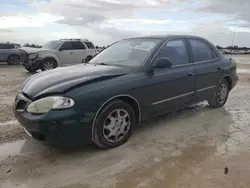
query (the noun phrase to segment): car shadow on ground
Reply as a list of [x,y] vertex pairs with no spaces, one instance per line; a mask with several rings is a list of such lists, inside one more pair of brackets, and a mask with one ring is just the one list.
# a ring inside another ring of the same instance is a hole
[[[197,125],[192,124],[193,122],[200,118],[200,116],[206,116],[210,113],[209,118],[213,117],[215,113],[224,118],[231,119],[231,115],[225,108],[215,109],[210,108],[206,103],[200,103],[200,104],[189,106],[167,115],[162,115],[154,118],[148,121],[143,123],[135,129],[132,136],[127,143],[117,148],[107,150],[101,149],[93,145],[80,145],[76,147],[66,148],[60,148],[54,147],[45,142],[36,141],[32,138],[25,140],[15,149],[20,151],[15,154],[20,154],[24,157],[29,159],[46,160],[50,163],[60,160],[64,160],[68,161],[75,160],[86,160],[91,157],[100,156],[104,156],[108,151],[108,154],[112,155],[112,153],[118,153],[128,149],[128,150],[136,148],[140,145],[137,144],[142,144],[142,148],[146,142],[164,135],[154,135],[162,131],[169,135],[177,135],[173,137],[180,137],[178,131],[182,129],[185,125],[190,126],[192,130],[197,128],[200,130],[204,129],[206,132],[206,127],[203,126],[210,123],[206,121],[197,123]],[[217,134],[221,135],[224,132],[217,128],[219,123],[212,123],[210,129]],[[173,127],[177,127],[177,131],[171,133]],[[168,136],[166,134],[166,142],[168,140]],[[188,123],[188,119],[191,119],[192,121]],[[229,127],[225,124],[225,128]],[[168,134],[166,130],[170,131]],[[218,127],[224,126],[223,124]],[[215,111],[212,114],[211,111]]]

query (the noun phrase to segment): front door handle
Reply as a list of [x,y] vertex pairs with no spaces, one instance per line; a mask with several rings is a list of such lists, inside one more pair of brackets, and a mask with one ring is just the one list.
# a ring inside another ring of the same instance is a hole
[[221,71],[223,69],[219,67],[218,69],[217,67],[217,71]]
[[73,55],[73,52],[70,52],[70,55]]
[[190,72],[189,71],[188,76],[193,76],[193,74],[194,73]]

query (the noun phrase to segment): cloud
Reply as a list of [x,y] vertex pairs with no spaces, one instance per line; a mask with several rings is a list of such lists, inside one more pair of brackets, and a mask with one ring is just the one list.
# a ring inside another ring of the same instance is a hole
[[[17,12],[19,9],[13,7],[12,12],[0,11],[0,29],[5,30],[13,30],[13,32],[0,32],[10,37],[13,36],[13,39],[17,40],[30,42],[30,40],[37,41],[43,43],[47,40],[72,37],[88,38],[98,45],[106,45],[123,38],[146,35],[168,34],[172,33],[177,34],[193,34],[202,36],[209,39],[216,44],[227,45],[231,44],[232,34],[234,27],[234,18],[237,18],[236,37],[235,41],[243,45],[250,45],[250,41],[243,37],[249,37],[250,28],[250,11],[248,11],[248,3],[241,0],[237,1],[229,0],[138,0],[58,0],[21,0],[25,1],[29,10],[24,13]],[[27,29],[19,32],[23,28]]]
[[183,0],[136,0],[138,1],[130,0],[95,0],[52,0],[50,1],[32,1],[30,6],[34,8],[41,12],[47,12],[47,13],[59,15],[64,17],[64,19],[57,22],[72,25],[84,25],[98,22],[100,23],[107,20],[118,19],[131,19],[136,18],[137,13],[144,13],[142,12],[151,13],[156,13],[160,11],[168,11],[170,3],[177,3],[186,2]]
[[[216,22],[214,23],[204,24],[200,24],[192,28],[192,34],[201,36],[207,39],[216,45],[227,46],[232,45],[233,39],[233,32],[230,28],[224,27],[222,22]],[[250,38],[250,32],[246,32],[239,29],[238,32],[235,33],[235,37],[234,44],[235,44],[242,46],[250,46],[250,41],[245,39],[247,39]]]
[[1,34],[6,33],[12,33],[14,31],[10,29],[0,29],[0,32]]
[[249,4],[250,2],[247,0],[236,0],[238,1],[232,0],[208,0],[209,4],[205,7],[200,9],[201,11],[205,11],[213,13],[225,14],[235,18],[244,20],[250,23],[250,17]]
[[62,17],[52,15],[45,13],[40,13],[31,15],[26,14],[22,14],[10,16],[1,16],[0,19],[0,29],[9,28],[29,27],[43,27],[48,24],[53,23],[63,18],[60,18]]

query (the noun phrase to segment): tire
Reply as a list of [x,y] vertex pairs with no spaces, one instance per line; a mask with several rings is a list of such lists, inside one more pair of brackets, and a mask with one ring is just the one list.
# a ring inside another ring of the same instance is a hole
[[31,67],[25,67],[25,69],[31,73],[34,73],[38,70]]
[[41,66],[41,70],[44,71],[50,70],[56,68],[57,67],[57,63],[54,59],[48,58],[49,59],[45,59],[42,64]]
[[[209,105],[211,106],[209,107],[215,108],[219,108],[223,106],[226,102],[228,98],[229,92],[229,84],[224,78],[217,86],[217,87],[213,93],[211,99],[208,100]],[[223,91],[220,89],[224,88],[224,90]]]
[[10,55],[7,60],[8,65],[16,65],[20,64],[20,57],[17,55]]
[[87,63],[93,58],[91,56],[87,56],[83,62],[83,63]]
[[[94,130],[93,139],[94,142],[98,147],[107,149],[108,148],[112,148],[117,147],[125,143],[130,137],[132,133],[134,127],[136,123],[135,114],[135,113],[132,107],[128,104],[127,103],[120,100],[114,100],[105,106],[100,112],[97,116],[94,126]],[[121,118],[118,118],[118,111],[120,114]],[[113,120],[113,124],[112,122],[111,117]],[[114,134],[110,133],[112,131]],[[109,130],[112,129],[111,131]],[[119,136],[114,136],[117,135]]]

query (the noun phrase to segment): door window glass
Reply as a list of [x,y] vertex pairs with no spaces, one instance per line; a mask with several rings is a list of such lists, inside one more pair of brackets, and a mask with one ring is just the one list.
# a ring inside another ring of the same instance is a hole
[[5,48],[8,49],[14,49],[15,48],[14,44],[6,44]]
[[169,59],[171,61],[172,65],[172,66],[181,65],[189,63],[189,57],[187,49],[185,43],[183,39],[175,39],[166,43],[161,49],[157,56],[160,57],[165,57]]
[[73,50],[86,49],[86,48],[82,42],[72,42]]
[[67,50],[72,50],[72,42],[64,42],[60,48],[60,49]]
[[189,39],[190,44],[191,46],[193,57],[193,61],[195,62],[208,61],[213,59],[213,57],[212,50],[210,46],[204,42],[198,39]]

